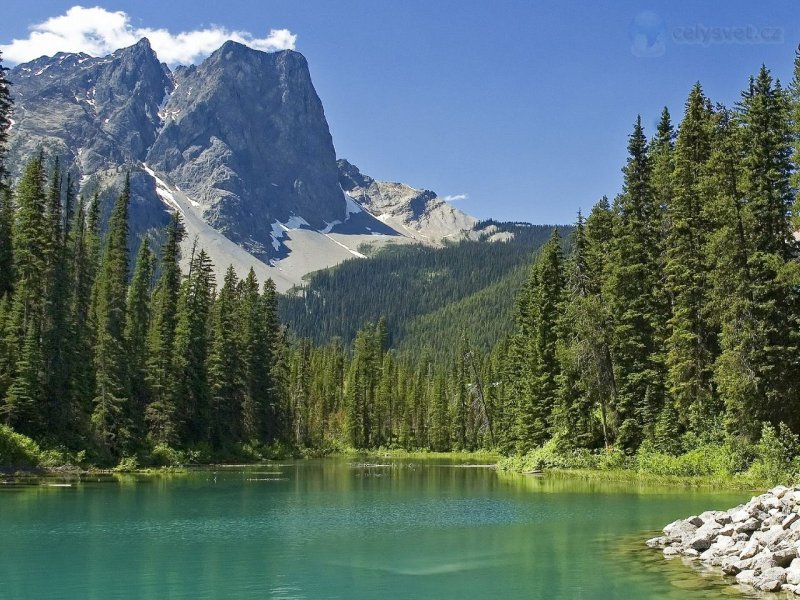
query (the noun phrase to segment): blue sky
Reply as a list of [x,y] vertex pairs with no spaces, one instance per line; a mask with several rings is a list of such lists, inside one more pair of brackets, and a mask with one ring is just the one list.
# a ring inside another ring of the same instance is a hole
[[[788,85],[795,49],[800,39],[800,5],[796,0],[707,2],[559,2],[451,0],[298,0],[204,1],[122,0],[98,3],[105,9],[128,13],[132,28],[167,29],[174,33],[216,26],[249,33],[262,42],[272,29],[287,29],[296,36],[295,47],[308,58],[314,83],[324,104],[338,156],[347,158],[371,176],[435,190],[440,196],[466,194],[457,206],[479,217],[547,223],[572,222],[579,207],[586,211],[603,193],[612,196],[620,190],[627,136],[638,112],[651,133],[664,104],[678,118],[691,85],[699,79],[712,100],[731,105],[762,62]],[[4,2],[0,45],[29,36],[29,26],[66,13],[75,1]]]

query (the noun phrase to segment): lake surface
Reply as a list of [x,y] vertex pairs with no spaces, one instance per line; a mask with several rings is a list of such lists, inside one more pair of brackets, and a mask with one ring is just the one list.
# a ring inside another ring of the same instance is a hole
[[669,521],[705,510],[727,508],[748,499],[753,494],[676,489],[499,474],[494,470],[438,460],[381,460],[386,466],[366,466],[362,461],[326,459],[283,463],[255,468],[205,470],[177,476],[98,478],[73,481],[71,487],[10,484],[0,486],[0,598],[128,599],[137,598],[358,599],[441,598],[473,599],[644,598],[677,599],[740,597],[742,592],[724,583],[716,573],[703,573],[677,560],[668,561],[642,543]]

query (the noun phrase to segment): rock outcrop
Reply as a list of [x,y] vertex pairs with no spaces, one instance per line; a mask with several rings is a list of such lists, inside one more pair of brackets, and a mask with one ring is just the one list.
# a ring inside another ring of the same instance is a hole
[[379,181],[361,173],[359,169],[343,158],[338,161],[339,175],[339,182],[343,190],[380,221],[390,226],[402,234],[424,242],[439,243],[446,239],[456,240],[462,238],[466,232],[471,230],[477,222],[475,218],[452,206],[439,197],[434,191],[417,189],[402,183]]
[[738,583],[751,586],[760,591],[770,592],[785,591],[800,595],[800,485],[793,488],[779,486],[762,495],[754,497],[747,503],[726,511],[710,511],[671,523],[663,529],[663,535],[646,541],[649,547],[662,549],[665,557],[685,556],[719,568]]

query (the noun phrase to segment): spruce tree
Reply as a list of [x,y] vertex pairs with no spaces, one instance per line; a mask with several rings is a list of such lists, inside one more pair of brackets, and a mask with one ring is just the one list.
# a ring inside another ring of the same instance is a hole
[[15,277],[14,272],[13,249],[13,229],[14,219],[13,196],[11,187],[0,184],[0,298],[12,292]]
[[37,435],[42,432],[44,412],[40,404],[43,400],[44,371],[41,362],[41,332],[44,315],[44,303],[46,284],[48,241],[46,223],[46,196],[44,178],[44,156],[40,153],[28,162],[16,191],[17,206],[13,228],[13,247],[15,280],[13,300],[7,319],[6,330],[6,347],[10,357],[20,356],[19,366],[12,360],[5,362],[0,379],[9,388],[1,391],[6,397],[4,411],[7,423],[27,435]]
[[[242,390],[244,374],[241,366],[242,356],[241,332],[236,329],[241,326],[239,279],[232,265],[226,272],[224,281],[213,307],[211,321],[211,336],[208,373],[211,400],[212,432],[212,443],[218,447],[238,441],[241,435],[243,420],[243,408],[250,419],[255,419],[255,410],[244,402]],[[257,426],[248,427],[248,433],[252,433]],[[255,287],[256,300],[258,297],[258,287],[256,282]]]
[[764,66],[743,95],[739,112],[743,128],[744,152],[743,158],[744,176],[742,183],[750,225],[745,235],[752,250],[748,259],[748,270],[753,298],[753,317],[752,332],[756,341],[751,363],[761,401],[747,410],[748,421],[767,420],[776,423],[783,421],[795,427],[798,423],[798,403],[800,362],[799,353],[800,318],[798,304],[798,278],[794,264],[797,248],[791,224],[791,210],[794,199],[790,180],[791,130],[787,97],[780,85],[774,82],[768,70]]
[[663,399],[663,383],[659,361],[662,350],[657,345],[658,297],[653,290],[657,288],[659,275],[659,250],[657,220],[658,209],[651,186],[652,169],[645,134],[639,117],[636,122],[628,144],[629,157],[624,170],[623,192],[615,203],[614,233],[605,292],[613,321],[612,350],[615,365],[616,395],[616,409],[620,423],[617,438],[624,448],[636,448],[648,433],[660,410]]
[[70,232],[70,254],[72,261],[72,280],[70,321],[74,338],[72,346],[74,352],[69,386],[71,395],[71,412],[70,419],[80,431],[87,429],[87,419],[93,408],[91,401],[94,396],[95,382],[93,361],[86,358],[92,356],[95,342],[95,330],[92,309],[93,290],[99,264],[99,199],[96,194],[89,203],[88,210],[82,198],[78,202],[75,223]]
[[96,376],[94,402],[91,423],[96,442],[101,451],[111,458],[118,458],[131,449],[131,414],[127,348],[125,337],[128,265],[128,209],[130,201],[130,181],[128,176],[110,217],[100,269],[95,284],[93,313],[96,319],[96,336],[94,350],[94,360]]
[[142,431],[144,411],[150,399],[147,383],[147,338],[150,321],[150,296],[155,257],[150,249],[149,239],[144,237],[139,248],[127,296],[127,315],[124,334],[128,359],[129,387],[137,432]]
[[711,227],[703,185],[705,166],[711,153],[712,115],[707,101],[698,82],[692,89],[686,104],[686,112],[680,126],[675,151],[674,192],[668,207],[668,228],[665,273],[668,293],[673,303],[667,342],[668,389],[670,400],[684,427],[696,430],[704,427],[713,408],[712,369],[716,353],[716,333],[709,325],[709,282],[711,263],[707,250]]
[[166,240],[161,251],[160,274],[152,296],[150,322],[147,343],[147,373],[146,378],[150,400],[145,412],[145,418],[150,438],[155,443],[178,444],[178,422],[179,416],[175,405],[172,385],[175,378],[173,367],[174,345],[178,300],[181,282],[180,259],[180,244],[185,234],[179,216],[176,211],[172,216],[166,232]]
[[184,443],[195,444],[208,441],[210,437],[210,409],[207,367],[209,336],[208,325],[214,290],[213,266],[205,251],[193,252],[188,275],[182,284],[178,305],[174,344],[174,356],[172,368],[175,377],[172,389],[172,404],[176,409],[181,433],[180,437]]
[[528,289],[526,303],[522,310],[520,333],[523,337],[525,357],[521,371],[523,395],[520,399],[516,417],[517,443],[520,450],[525,451],[543,444],[550,436],[558,386],[557,382],[559,374],[556,347],[560,309],[564,283],[559,233],[555,229],[550,239],[540,251]]

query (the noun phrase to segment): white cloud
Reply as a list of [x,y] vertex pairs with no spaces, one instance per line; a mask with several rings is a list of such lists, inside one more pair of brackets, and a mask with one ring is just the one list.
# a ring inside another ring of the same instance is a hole
[[468,195],[464,193],[460,193],[462,194],[448,195],[443,198],[445,202],[452,202],[457,201],[464,200],[468,199]]
[[103,56],[117,49],[132,45],[143,37],[147,37],[160,60],[172,64],[189,64],[197,62],[215,50],[227,40],[232,40],[259,50],[272,51],[295,48],[297,35],[286,29],[273,29],[263,38],[254,37],[250,32],[232,30],[214,25],[202,29],[173,33],[165,29],[137,28],[131,25],[130,16],[122,11],[109,11],[101,7],[91,7],[73,6],[64,14],[31,26],[29,36],[25,39],[14,39],[10,44],[0,45],[4,60],[10,63],[25,62],[46,55],[52,55],[60,51],[71,52],[83,52],[95,56]]

